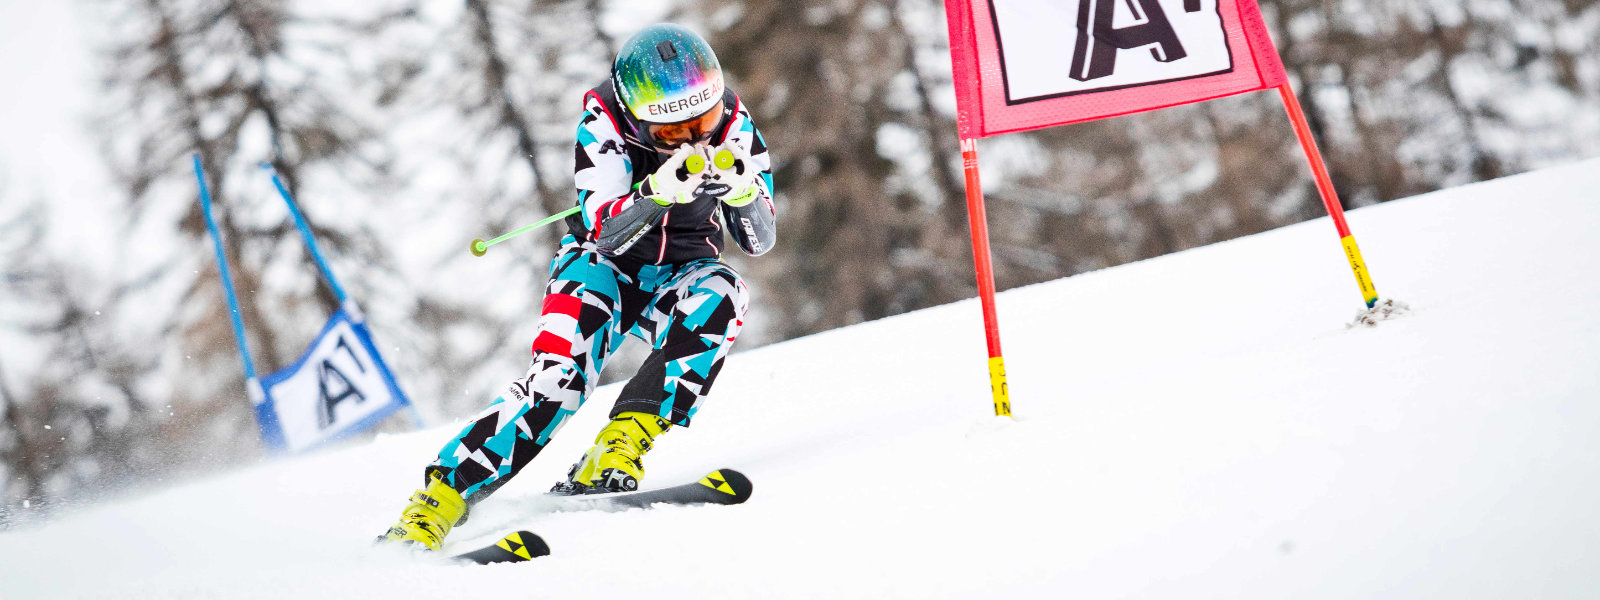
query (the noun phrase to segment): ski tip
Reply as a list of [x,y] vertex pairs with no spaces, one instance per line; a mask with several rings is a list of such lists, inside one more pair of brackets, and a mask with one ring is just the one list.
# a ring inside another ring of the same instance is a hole
[[524,547],[528,559],[549,555],[551,551],[545,540],[541,537],[529,531],[520,530],[502,539],[503,542],[508,540],[512,535],[517,536]]
[[698,483],[726,495],[718,495],[719,502],[725,504],[737,504],[748,500],[753,491],[753,485],[748,478],[736,470],[725,468],[711,472]]
[[494,544],[456,556],[458,558],[482,564],[522,562],[550,554],[550,548],[540,536],[528,531],[519,530],[506,535]]

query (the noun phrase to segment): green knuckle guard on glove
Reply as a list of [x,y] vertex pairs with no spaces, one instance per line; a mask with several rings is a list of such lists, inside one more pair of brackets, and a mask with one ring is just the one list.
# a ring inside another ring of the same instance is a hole
[[718,147],[694,147],[684,144],[653,173],[639,184],[639,194],[663,206],[690,203],[702,196],[712,196],[731,206],[745,206],[760,195],[755,179],[760,175],[751,165],[749,153],[735,142]]
[[[668,206],[693,202],[696,198],[696,192],[705,179],[704,170],[705,159],[702,151],[687,144],[683,144],[652,174],[638,184],[639,194],[662,206]],[[699,168],[693,172],[688,167],[691,162],[698,163]]]
[[729,206],[740,207],[747,205],[759,196],[759,189],[755,182],[760,173],[752,167],[750,156],[744,148],[736,143],[728,143],[712,151],[710,165],[712,177],[726,187],[728,191],[720,196],[720,200]]

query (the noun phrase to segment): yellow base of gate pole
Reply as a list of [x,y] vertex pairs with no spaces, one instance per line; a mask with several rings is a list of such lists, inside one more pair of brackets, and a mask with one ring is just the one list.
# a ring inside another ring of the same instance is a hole
[[1009,394],[1003,357],[996,356],[989,359],[989,369],[996,416],[1012,417],[1009,399]]

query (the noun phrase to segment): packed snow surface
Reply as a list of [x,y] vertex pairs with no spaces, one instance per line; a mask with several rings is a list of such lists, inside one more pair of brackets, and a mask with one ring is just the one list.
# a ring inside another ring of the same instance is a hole
[[735,507],[661,507],[623,512],[541,513],[539,498],[591,441],[619,387],[604,387],[545,453],[448,538],[449,551],[469,550],[517,527],[539,532],[555,552],[528,564],[479,567],[373,548],[368,542],[392,522],[432,455],[460,423],[288,459],[88,509],[0,535],[0,598],[991,598],[1600,598],[1600,220],[1600,161],[1590,161],[1357,210],[1348,215],[1381,295],[1408,303],[1410,313],[1369,327],[1346,328],[1362,306],[1332,226],[1323,219],[1173,255],[1006,292],[998,300],[1016,420],[991,417],[982,323],[977,301],[961,302],[735,354],[694,427],[669,432],[649,456],[646,486],[688,482],[717,467],[738,467],[756,483],[752,501]]

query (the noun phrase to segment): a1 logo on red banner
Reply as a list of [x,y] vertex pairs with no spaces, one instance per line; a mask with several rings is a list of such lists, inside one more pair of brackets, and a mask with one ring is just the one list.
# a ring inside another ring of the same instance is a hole
[[1183,80],[1232,72],[1234,65],[1217,0],[990,0],[1007,100],[1010,105],[1054,98]]

